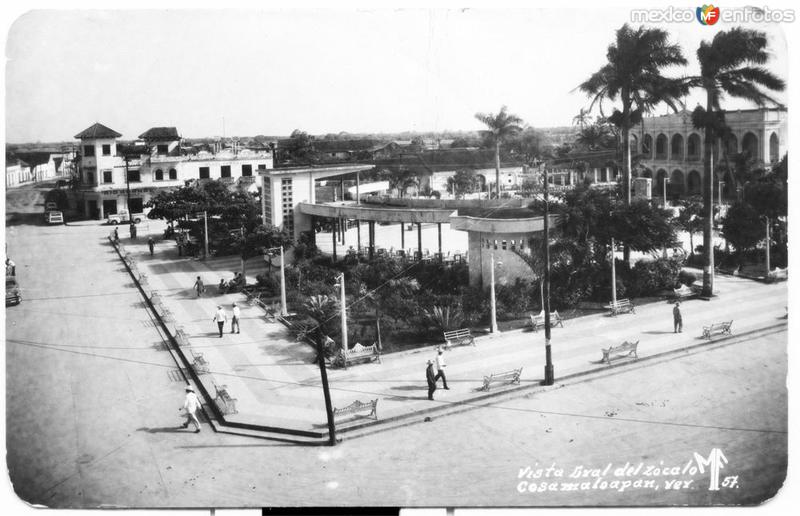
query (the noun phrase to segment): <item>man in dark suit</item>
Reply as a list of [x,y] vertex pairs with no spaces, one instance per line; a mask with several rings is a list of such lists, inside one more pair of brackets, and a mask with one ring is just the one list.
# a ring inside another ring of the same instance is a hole
[[426,375],[428,387],[428,399],[433,401],[433,394],[437,387],[436,384],[436,375],[434,371],[433,364],[433,360],[428,360],[427,363]]

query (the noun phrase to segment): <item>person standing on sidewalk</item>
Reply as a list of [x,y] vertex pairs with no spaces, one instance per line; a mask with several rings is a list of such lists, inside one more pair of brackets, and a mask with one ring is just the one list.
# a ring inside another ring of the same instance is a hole
[[189,423],[193,422],[195,426],[195,433],[199,433],[201,431],[199,419],[197,418],[196,411],[201,407],[200,402],[192,387],[188,385],[185,389],[186,393],[185,400],[182,409],[185,411],[186,421],[182,426],[182,428],[188,428]]
[[6,275],[9,276],[15,276],[15,272],[16,266],[14,261],[7,257],[6,262]]
[[205,288],[200,276],[197,276],[196,282],[194,284],[194,289],[196,290],[198,299],[201,295],[203,291],[204,292]]
[[114,241],[115,243],[119,243],[119,239],[118,228],[115,227],[114,230]]
[[235,333],[239,334],[240,332],[239,322],[240,318],[240,310],[236,303],[233,303],[232,313],[231,332],[233,335],[235,327]]
[[224,325],[227,319],[227,317],[223,308],[221,305],[218,305],[218,309],[212,321],[214,321],[217,323],[219,331],[219,337],[221,338],[223,337]]
[[155,243],[152,237],[152,236],[148,238],[148,245],[151,257],[154,255],[154,251]]
[[682,332],[682,315],[680,309],[680,302],[676,302],[673,309],[674,329],[674,333]]
[[434,400],[433,395],[437,387],[436,378],[433,367],[433,361],[428,359],[427,363],[426,376],[428,387],[428,400]]
[[440,347],[438,350],[438,354],[436,358],[436,365],[437,373],[435,379],[437,382],[440,377],[443,381],[443,387],[445,390],[449,390],[444,370],[446,366],[445,360],[443,356],[443,349]]

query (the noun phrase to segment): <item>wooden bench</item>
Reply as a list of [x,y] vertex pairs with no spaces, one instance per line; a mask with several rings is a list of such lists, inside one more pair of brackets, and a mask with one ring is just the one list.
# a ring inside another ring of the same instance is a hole
[[487,391],[490,389],[490,384],[494,382],[508,382],[514,384],[519,384],[522,368],[520,368],[500,373],[493,373],[488,376],[484,376],[482,390]]
[[247,298],[248,304],[251,306],[255,306],[260,304],[263,305],[261,298],[263,293],[261,292],[254,294],[250,291],[245,291]]
[[334,418],[340,417],[360,412],[371,411],[367,417],[372,417],[376,420],[378,420],[377,411],[378,398],[365,403],[358,400],[353,401],[350,405],[342,408],[333,408],[333,414]]
[[620,313],[635,313],[635,308],[629,299],[620,299],[615,302],[612,301],[609,305],[609,309],[611,310],[611,315],[615,316]]
[[731,335],[731,328],[733,320],[725,322],[715,323],[709,326],[704,326],[702,337],[710,340],[714,334],[718,334]]
[[469,345],[467,344],[475,345],[474,338],[471,334],[469,329],[466,328],[462,329],[443,332],[445,341],[445,347],[450,347],[460,345]]
[[682,285],[680,289],[673,289],[673,295],[675,299],[680,300],[695,297],[700,293],[694,288],[686,285]]
[[193,358],[192,367],[198,375],[208,373],[210,370],[208,361],[204,357],[203,353],[198,353],[190,352]]
[[215,397],[214,401],[220,411],[224,415],[235,414],[238,412],[236,408],[236,399],[232,398],[228,392],[226,385],[218,386],[214,383],[215,393]]
[[[538,315],[530,314],[530,317],[533,330],[536,331],[540,327],[544,327],[545,319],[544,312],[540,312]],[[551,328],[557,325],[563,327],[563,323],[562,319],[557,311],[553,311],[555,312],[550,312],[550,322]]]
[[380,354],[375,344],[368,346],[364,346],[357,342],[354,347],[346,351],[340,349],[338,359],[340,364],[346,369],[348,365],[360,361],[371,361],[375,359],[380,363],[381,361]]
[[639,342],[638,340],[634,342],[626,341],[617,346],[612,346],[607,349],[601,349],[603,355],[602,362],[610,364],[612,359],[619,358],[628,357],[632,355],[637,359],[638,359],[637,349]]

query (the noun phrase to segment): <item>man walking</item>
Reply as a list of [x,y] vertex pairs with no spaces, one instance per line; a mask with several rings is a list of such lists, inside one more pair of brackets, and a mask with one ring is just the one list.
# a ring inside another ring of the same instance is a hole
[[428,399],[433,401],[433,394],[437,387],[435,374],[433,368],[433,361],[428,359],[427,363],[426,376],[428,387]]
[[444,370],[446,366],[445,360],[443,356],[443,349],[440,347],[438,350],[438,354],[436,358],[436,363],[437,373],[435,379],[437,382],[440,377],[443,381],[443,387],[445,390],[449,390]]
[[236,303],[233,303],[232,313],[231,332],[233,335],[235,327],[235,333],[239,334],[240,332],[239,322],[240,314],[240,310]]
[[154,255],[154,249],[155,243],[152,237],[152,236],[148,238],[148,245],[151,257]]
[[673,309],[674,327],[674,333],[682,332],[682,317],[681,312],[679,307],[681,302],[676,302]]
[[219,337],[221,338],[223,337],[224,325],[227,319],[227,317],[221,305],[218,305],[218,309],[212,321],[218,322],[217,323],[219,331]]
[[185,400],[182,409],[185,411],[186,421],[182,426],[182,428],[188,428],[189,423],[193,422],[195,426],[195,433],[199,433],[201,431],[200,427],[200,423],[195,412],[200,408],[200,402],[192,387],[188,385],[185,389],[186,393]]
[[205,289],[202,281],[200,276],[197,276],[196,283],[195,281],[194,288],[197,293],[197,294],[198,299],[201,295],[201,294]]

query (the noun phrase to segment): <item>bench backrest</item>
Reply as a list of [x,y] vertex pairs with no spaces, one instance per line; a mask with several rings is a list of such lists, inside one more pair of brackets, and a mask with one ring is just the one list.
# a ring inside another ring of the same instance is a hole
[[629,299],[620,299],[615,302],[612,302],[611,305],[617,307],[630,305],[631,303]]
[[364,346],[357,342],[352,349],[347,350],[346,354],[370,354],[374,352],[376,348],[374,344],[369,346]]
[[470,335],[470,329],[460,329],[451,331],[443,332],[446,340],[465,337]]

